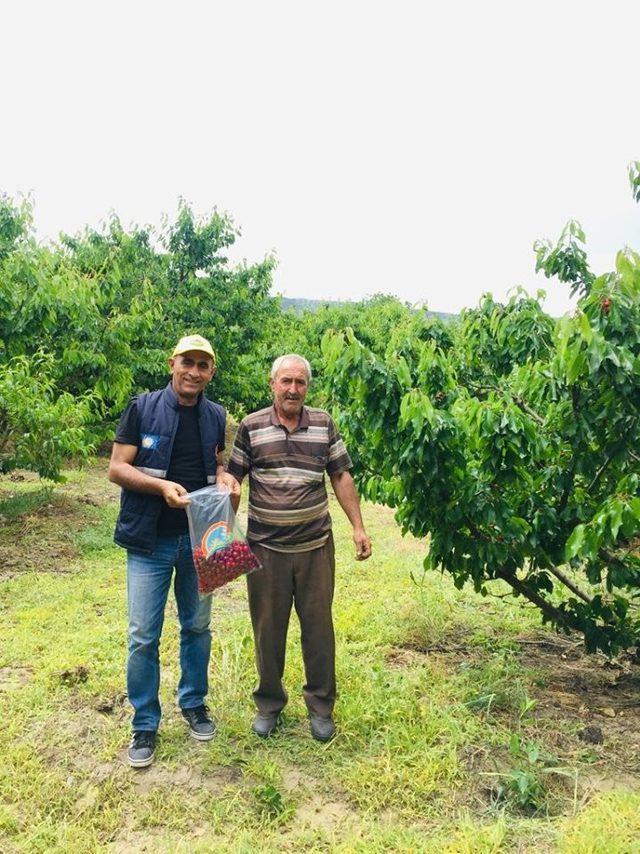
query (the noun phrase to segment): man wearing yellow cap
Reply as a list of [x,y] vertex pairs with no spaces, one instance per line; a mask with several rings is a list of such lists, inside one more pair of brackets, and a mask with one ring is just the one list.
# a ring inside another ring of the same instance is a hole
[[159,700],[159,645],[165,607],[173,576],[180,627],[180,654],[181,678],[178,687],[178,702],[193,737],[203,742],[212,739],[216,730],[205,704],[211,643],[210,622],[210,597],[200,600],[191,550],[185,508],[189,501],[186,494],[214,482],[222,472],[226,410],[204,397],[204,390],[216,371],[216,355],[209,341],[197,334],[181,338],[168,361],[172,379],[164,389],[134,396],[122,415],[116,432],[108,478],[122,487],[121,507],[113,539],[127,550],[127,578],[129,633],[127,676],[128,697],[133,707],[133,737],[127,754],[132,767],[147,767],[153,760],[161,710]]

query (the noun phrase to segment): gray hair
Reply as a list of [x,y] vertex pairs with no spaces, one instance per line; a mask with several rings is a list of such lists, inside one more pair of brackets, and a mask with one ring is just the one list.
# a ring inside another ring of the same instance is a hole
[[279,371],[284,363],[290,361],[294,361],[303,365],[307,374],[308,381],[310,384],[312,377],[312,372],[310,364],[308,360],[299,354],[292,353],[290,354],[282,355],[274,360],[270,374],[271,379],[275,379]]

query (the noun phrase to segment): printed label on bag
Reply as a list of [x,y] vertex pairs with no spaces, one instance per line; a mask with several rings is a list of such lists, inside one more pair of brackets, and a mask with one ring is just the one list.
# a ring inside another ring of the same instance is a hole
[[228,523],[224,521],[219,521],[210,526],[203,535],[201,543],[203,552],[208,556],[226,545],[232,537],[231,529]]

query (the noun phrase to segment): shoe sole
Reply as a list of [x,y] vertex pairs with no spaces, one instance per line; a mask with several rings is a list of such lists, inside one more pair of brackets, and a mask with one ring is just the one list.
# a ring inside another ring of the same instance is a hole
[[321,742],[326,743],[332,740],[336,735],[337,731],[335,725],[332,731],[326,736],[314,729],[313,725],[310,725],[309,729],[313,739]]
[[327,743],[334,739],[336,734],[334,733],[327,737],[322,737],[317,735],[313,733],[311,733],[314,740],[316,740],[322,743]]
[[155,751],[149,758],[140,760],[135,760],[128,757],[128,762],[131,767],[136,768],[142,768],[150,766],[153,762],[155,757]]
[[275,733],[276,727],[274,727],[267,732],[262,732],[255,730],[252,726],[252,732],[257,736],[261,738],[265,739],[271,736]]
[[214,732],[205,734],[199,733],[189,728],[189,732],[192,738],[199,741],[204,742],[209,741],[213,739],[215,735],[215,730]]

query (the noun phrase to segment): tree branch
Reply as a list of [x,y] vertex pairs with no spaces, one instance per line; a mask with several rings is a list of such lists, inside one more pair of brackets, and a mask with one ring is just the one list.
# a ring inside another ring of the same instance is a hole
[[478,386],[470,384],[469,388],[473,391],[477,392],[490,391],[498,392],[504,398],[510,397],[518,407],[540,425],[544,425],[544,419],[534,410],[518,395],[512,394],[498,386],[492,385],[482,386]]
[[571,466],[569,472],[569,477],[566,485],[557,508],[557,512],[561,514],[567,506],[575,478],[576,457],[572,457]]
[[592,598],[586,593],[571,579],[559,569],[555,567],[550,566],[545,568],[560,581],[565,586],[586,603],[590,605],[592,602]]
[[513,395],[513,399],[516,404],[527,414],[535,421],[540,425],[544,425],[544,420],[539,414],[529,407],[519,395]]
[[496,570],[496,576],[502,579],[508,584],[518,593],[538,607],[551,621],[560,625],[566,629],[574,629],[582,632],[583,630],[578,621],[573,618],[572,615],[563,612],[551,604],[537,592],[529,588],[526,583],[502,570]]
[[613,452],[606,457],[604,462],[597,471],[594,477],[591,482],[587,488],[587,492],[590,493],[592,489],[596,486],[600,478],[608,466],[614,458],[615,454]]

